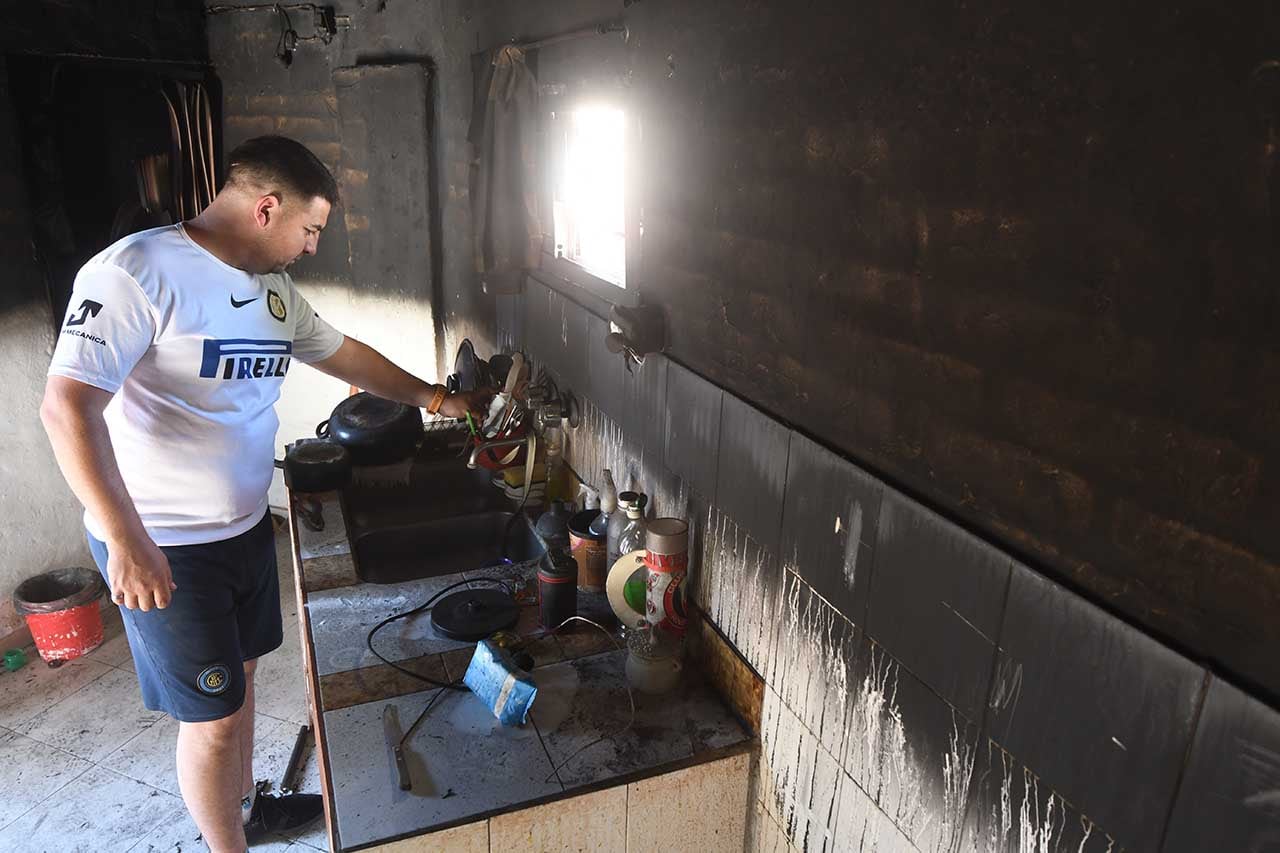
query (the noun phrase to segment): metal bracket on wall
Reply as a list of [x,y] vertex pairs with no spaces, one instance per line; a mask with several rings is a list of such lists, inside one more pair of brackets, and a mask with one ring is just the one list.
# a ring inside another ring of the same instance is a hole
[[[281,30],[276,49],[276,55],[286,67],[290,66],[299,42],[310,41],[319,41],[328,46],[339,30],[350,30],[351,18],[347,15],[337,15],[333,6],[308,3],[285,4],[217,5],[208,7],[205,12],[208,16],[236,12],[254,12],[269,11],[279,15]],[[290,12],[310,12],[312,32],[307,35],[300,35],[294,26]]]

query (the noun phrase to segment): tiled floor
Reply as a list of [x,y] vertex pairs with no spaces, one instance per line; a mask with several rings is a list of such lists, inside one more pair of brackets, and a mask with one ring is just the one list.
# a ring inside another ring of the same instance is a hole
[[[173,765],[178,723],[142,707],[129,650],[117,612],[104,601],[107,642],[85,657],[52,670],[37,658],[15,674],[0,670],[0,843],[0,850],[63,853],[70,851],[168,851],[190,853],[207,849],[181,800]],[[256,727],[255,776],[279,783],[300,725],[307,721],[288,533],[281,530],[277,535],[285,642],[282,648],[264,658],[259,667]],[[322,819],[305,828],[302,834],[258,847],[254,851],[303,853],[328,847]],[[310,753],[299,790],[318,793],[320,776]]]

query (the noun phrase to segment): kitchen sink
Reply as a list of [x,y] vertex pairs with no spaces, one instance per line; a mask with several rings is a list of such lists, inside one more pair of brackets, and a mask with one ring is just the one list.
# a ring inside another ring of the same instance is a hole
[[395,583],[482,568],[507,561],[522,562],[542,557],[546,550],[526,516],[514,517],[516,504],[491,483],[492,471],[467,469],[464,459],[453,453],[419,456],[408,469],[391,475],[381,471],[377,477],[357,476],[343,494],[356,571],[362,582]]
[[512,509],[512,503],[489,481],[493,473],[481,469],[469,470],[461,459],[444,459],[414,463],[405,482],[392,478],[385,482],[363,482],[357,479],[344,491],[349,519],[359,528],[368,529],[406,525],[424,520]]
[[374,583],[395,583],[477,569],[509,561],[515,563],[536,559],[545,553],[545,548],[534,532],[527,518],[508,511],[479,513],[424,521],[408,525],[378,529],[359,534],[353,540],[356,572],[362,581]]

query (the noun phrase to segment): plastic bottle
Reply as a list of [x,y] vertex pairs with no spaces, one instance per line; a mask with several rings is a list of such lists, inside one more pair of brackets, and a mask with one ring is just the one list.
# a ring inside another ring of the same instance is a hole
[[626,511],[627,520],[619,536],[618,543],[619,556],[627,554],[645,548],[646,534],[646,521],[644,517],[644,508],[647,498],[642,494],[638,494],[638,499],[630,504]]
[[623,554],[619,548],[619,540],[622,532],[628,522],[627,509],[641,499],[641,495],[633,491],[624,491],[618,494],[617,510],[611,514],[606,535],[606,555],[607,565],[610,569]]
[[599,507],[602,513],[590,524],[590,531],[593,535],[607,537],[611,517],[617,508],[617,492],[610,470],[606,468],[603,472],[603,484],[599,494]]

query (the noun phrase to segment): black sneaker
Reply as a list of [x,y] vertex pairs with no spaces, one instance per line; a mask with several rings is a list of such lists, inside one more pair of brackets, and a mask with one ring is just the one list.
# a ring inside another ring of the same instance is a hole
[[244,826],[246,841],[250,846],[260,842],[274,840],[269,836],[298,828],[310,823],[323,814],[322,797],[314,794],[266,794],[261,783],[248,821]]

